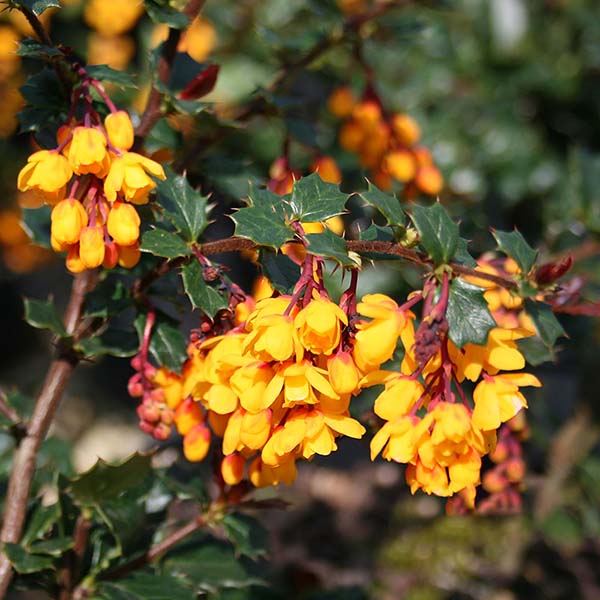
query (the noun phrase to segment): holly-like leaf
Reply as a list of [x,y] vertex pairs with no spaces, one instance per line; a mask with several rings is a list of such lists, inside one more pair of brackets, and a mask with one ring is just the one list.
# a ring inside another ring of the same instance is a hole
[[182,277],[185,291],[189,298],[193,307],[201,310],[212,319],[218,311],[229,307],[225,298],[213,287],[207,284],[204,279],[202,273],[202,267],[198,261],[194,260],[182,268]]
[[529,364],[533,366],[538,366],[546,362],[551,362],[555,361],[556,357],[552,349],[547,347],[538,336],[520,339],[516,341],[519,350]]
[[530,299],[525,299],[525,311],[531,317],[541,340],[548,348],[552,348],[559,337],[566,336],[566,333],[549,305],[543,302],[537,302]]
[[483,345],[486,343],[489,331],[497,325],[489,310],[483,295],[484,290],[460,279],[456,279],[451,283],[446,317],[449,327],[449,338],[459,349],[468,343]]
[[122,282],[111,277],[108,277],[100,282],[93,291],[87,294],[85,299],[84,314],[91,317],[98,317],[105,318],[119,314],[133,304],[128,290]]
[[139,484],[148,476],[152,469],[151,464],[152,454],[136,453],[118,464],[110,464],[100,459],[87,471],[71,480],[71,496],[80,506],[95,506],[112,500],[129,489]]
[[527,274],[531,269],[537,257],[537,251],[530,246],[519,231],[515,229],[513,232],[506,232],[493,229],[492,233],[496,240],[499,250],[509,257],[514,259],[523,274]]
[[32,553],[49,555],[55,557],[60,557],[68,550],[72,548],[74,544],[74,540],[72,538],[60,537],[52,539],[38,541],[29,545],[29,549]]
[[185,29],[189,24],[189,18],[182,12],[170,6],[167,0],[144,0],[145,7],[148,14],[155,23],[161,24],[165,24],[174,29]]
[[454,260],[466,266],[473,268],[477,266],[477,262],[470,253],[468,249],[468,240],[463,238],[459,238],[456,252],[454,256]]
[[309,234],[306,236],[307,244],[307,252],[314,255],[320,256],[334,260],[343,266],[356,267],[357,263],[348,255],[347,247],[345,239],[335,234],[327,228],[322,233],[314,234]]
[[229,540],[233,545],[237,553],[248,557],[252,559],[257,559],[266,555],[267,536],[266,531],[257,520],[247,515],[239,514],[227,514],[221,521]]
[[263,272],[274,288],[283,294],[291,294],[300,276],[300,268],[291,260],[285,255],[266,250],[262,250],[260,254],[260,262]]
[[375,224],[371,224],[366,230],[360,231],[359,236],[359,240],[370,241],[380,241],[393,242],[395,239],[392,230],[388,227],[382,227]]
[[[179,371],[183,363],[187,358],[187,344],[183,335],[173,321],[161,315],[158,315],[153,329],[149,349],[152,355],[160,365],[164,365],[169,369],[173,371]],[[136,319],[134,323],[141,343],[147,314],[141,313]]]
[[104,83],[110,83],[122,88],[137,89],[137,85],[132,74],[119,70],[114,69],[104,64],[86,66],[86,71],[90,77]]
[[61,6],[59,0],[13,0],[13,4],[25,7],[32,11],[36,16],[39,16],[49,8],[60,8]]
[[114,583],[105,582],[100,584],[95,593],[95,597],[110,600],[193,600],[198,596],[191,585],[182,578],[151,573],[133,573],[133,574]]
[[31,38],[24,38],[20,43],[16,53],[17,55],[29,58],[33,58],[43,60],[47,60],[55,56],[60,56],[62,55],[61,51],[56,48],[43,44]]
[[157,189],[160,202],[164,209],[167,217],[180,232],[186,241],[195,242],[207,226],[207,202],[208,198],[192,188],[186,177],[175,173],[171,169],[166,170],[167,180],[158,182]]
[[191,254],[191,250],[183,239],[175,233],[158,228],[144,232],[141,241],[140,250],[146,252],[159,256],[167,258],[174,258],[182,256],[186,256]]
[[23,226],[31,240],[37,245],[48,248],[51,248],[50,239],[51,209],[49,206],[45,205],[35,209],[22,209],[22,222]]
[[9,543],[5,543],[3,547],[5,553],[15,571],[20,574],[25,574],[34,573],[48,569],[53,569],[54,558],[48,556],[33,554],[29,552],[19,544]]
[[104,355],[108,355],[122,358],[134,356],[139,348],[139,343],[138,336],[131,330],[120,329],[115,327],[110,327],[105,331],[98,335],[80,340],[76,345],[76,349],[82,352],[87,358],[91,358]]
[[442,205],[438,202],[429,207],[413,206],[410,213],[410,217],[419,233],[420,242],[436,265],[448,263],[454,256],[458,248],[459,236],[459,228],[457,223],[453,222]]
[[64,338],[68,335],[63,323],[57,312],[52,300],[43,301],[32,299],[24,299],[25,314],[24,318],[27,323],[36,328],[47,329],[56,335]]
[[231,216],[236,225],[235,232],[236,236],[250,239],[259,245],[279,249],[285,242],[294,238],[294,232],[285,220],[285,210],[283,202],[283,198],[267,190],[261,190],[251,185],[248,199],[250,206],[240,209]]
[[377,209],[386,219],[389,225],[404,227],[406,224],[406,216],[401,206],[400,202],[395,196],[385,193],[368,181],[368,190],[360,193],[359,195],[368,205]]
[[292,213],[291,218],[304,222],[321,222],[345,212],[345,206],[348,196],[340,191],[338,185],[323,181],[317,172],[296,181],[289,202]]
[[49,533],[60,518],[62,514],[59,501],[49,506],[45,506],[37,504],[28,520],[26,529],[21,541],[24,546],[27,547],[37,540],[43,539]]
[[52,69],[46,68],[29,77],[25,84],[19,89],[26,102],[25,108],[18,113],[21,132],[38,131],[59,120],[64,120],[65,108],[68,104],[64,91],[56,74]]

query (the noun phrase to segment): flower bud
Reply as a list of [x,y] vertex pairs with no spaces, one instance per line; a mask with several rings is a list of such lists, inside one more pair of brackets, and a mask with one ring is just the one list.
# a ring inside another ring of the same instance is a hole
[[334,390],[339,394],[345,394],[354,392],[358,387],[360,379],[360,374],[354,363],[351,355],[347,352],[342,351],[329,358],[327,364],[330,382]]
[[67,198],[55,205],[51,214],[51,236],[58,245],[67,244],[73,244],[78,243],[81,231],[88,223],[88,215],[85,209],[79,200],[72,198]]
[[141,255],[138,244],[134,244],[130,246],[118,246],[118,263],[121,267],[126,268],[132,268],[139,262]]
[[431,165],[429,166],[425,166],[418,169],[415,179],[416,184],[420,190],[429,195],[437,195],[442,190],[444,181],[440,171],[435,166]]
[[66,259],[66,267],[70,272],[75,274],[80,273],[86,269],[86,267],[80,257],[79,252],[79,244],[75,244],[70,246]]
[[523,460],[518,458],[514,458],[507,461],[506,466],[506,475],[508,479],[511,483],[517,483],[521,481],[524,477],[526,468]]
[[413,156],[409,151],[403,150],[397,150],[387,154],[384,158],[384,167],[390,175],[399,181],[405,183],[409,181],[414,177],[416,170],[415,160]]
[[340,118],[346,118],[351,115],[356,103],[356,100],[351,89],[347,87],[342,87],[333,91],[328,100],[328,107],[330,112],[334,115]]
[[240,483],[243,478],[245,465],[245,460],[239,453],[233,453],[223,458],[221,465],[221,474],[225,483],[232,486]]
[[396,137],[401,144],[409,147],[415,144],[419,139],[421,135],[420,127],[413,118],[406,114],[395,114],[392,119],[392,128]]
[[141,375],[138,372],[129,379],[127,387],[129,395],[134,398],[138,397],[142,397],[144,389],[143,387]]
[[482,486],[484,490],[491,494],[496,493],[502,492],[507,486],[508,482],[505,477],[499,474],[494,470],[492,470],[485,473],[483,477]]
[[104,259],[105,252],[105,248],[103,230],[99,227],[86,227],[81,231],[79,249],[79,255],[84,266],[89,269],[95,268],[101,265]]
[[196,402],[190,398],[186,398],[176,409],[174,418],[177,430],[180,434],[184,436],[195,426],[204,422],[205,416],[201,406]]
[[208,452],[210,445],[210,430],[203,424],[198,424],[191,429],[184,437],[183,442],[183,448],[184,456],[191,462],[198,462],[204,459]]
[[111,206],[107,221],[107,229],[109,234],[119,246],[130,246],[137,242],[139,236],[140,218],[136,210],[131,204],[115,201]]
[[111,269],[115,267],[118,261],[118,245],[114,242],[110,242],[105,245],[105,256],[102,265],[105,269]]
[[329,156],[322,156],[313,162],[311,167],[311,171],[318,173],[323,181],[337,184],[341,183],[342,177],[340,170],[335,160]]
[[134,129],[129,116],[126,111],[121,110],[110,114],[106,117],[104,123],[110,143],[116,148],[121,149],[128,150],[133,146],[134,140]]
[[167,440],[170,436],[171,432],[171,427],[163,422],[159,422],[154,428],[152,432],[153,437],[159,441],[163,441]]

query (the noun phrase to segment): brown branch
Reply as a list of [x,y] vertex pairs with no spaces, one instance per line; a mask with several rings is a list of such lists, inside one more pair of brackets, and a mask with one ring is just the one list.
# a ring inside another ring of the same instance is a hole
[[[21,537],[27,510],[28,501],[35,470],[37,454],[52,422],[68,380],[79,361],[79,356],[69,348],[59,344],[58,354],[51,364],[36,402],[34,410],[26,429],[26,433],[14,453],[13,464],[7,492],[0,540],[3,542],[18,543]],[[69,334],[73,334],[81,318],[82,310],[86,293],[95,286],[98,274],[94,271],[86,271],[74,278],[70,299],[64,317],[65,328]],[[4,597],[12,577],[12,567],[4,552],[0,557],[0,597]]]
[[[151,91],[147,104],[136,131],[136,146],[139,147],[144,139],[150,132],[162,115],[162,110],[161,106],[163,95],[155,86]],[[175,58],[177,54],[177,48],[182,34],[182,30],[170,28],[167,40],[164,42],[157,68],[157,72],[158,78],[163,84],[167,84],[169,79]],[[190,0],[182,12],[191,20],[197,16],[203,7],[205,0]]]
[[54,47],[54,45],[50,36],[37,16],[34,12],[25,6],[19,4],[18,9],[24,16],[40,41],[47,46]]

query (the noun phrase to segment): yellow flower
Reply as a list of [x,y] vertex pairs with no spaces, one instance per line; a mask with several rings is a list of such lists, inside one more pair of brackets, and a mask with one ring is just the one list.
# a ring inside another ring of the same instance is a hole
[[279,392],[270,393],[272,388],[268,387],[274,375],[273,369],[266,363],[259,361],[252,361],[236,370],[231,377],[230,382],[231,389],[236,393],[241,405],[244,409],[253,413],[257,413],[271,406],[276,399]]
[[129,204],[116,201],[111,205],[107,221],[107,230],[109,234],[118,245],[123,246],[129,246],[133,244],[138,240],[140,231],[140,218],[135,208]]
[[55,204],[64,198],[67,184],[73,175],[73,171],[67,159],[56,151],[41,150],[29,156],[27,164],[20,171],[17,184],[20,191],[35,190],[43,194],[47,201],[51,204]]
[[205,418],[204,412],[199,404],[190,398],[188,398],[179,404],[175,412],[174,419],[178,432],[184,436],[194,427],[204,422]]
[[422,420],[415,416],[406,416],[388,422],[376,433],[371,442],[371,460],[374,460],[381,451],[383,457],[387,460],[393,460],[400,463],[409,463],[415,459],[419,440],[426,431],[430,424],[430,420]]
[[376,398],[374,406],[374,412],[380,417],[386,420],[390,421],[402,416],[407,415],[424,393],[424,389],[422,385],[419,381],[408,376],[399,375],[386,382],[384,391]]
[[406,114],[395,114],[392,118],[392,128],[395,136],[401,144],[408,147],[413,146],[418,141],[421,136],[420,127],[413,118]]
[[271,485],[277,485],[283,483],[290,486],[296,478],[296,470],[295,461],[292,457],[286,462],[274,467],[271,467],[263,463],[260,457],[256,457],[249,466],[248,475],[251,482],[255,487],[263,487]]
[[116,199],[118,193],[122,193],[127,201],[137,204],[147,204],[149,193],[156,187],[156,183],[147,173],[162,180],[167,178],[161,165],[154,161],[137,153],[128,152],[113,159],[104,184],[104,189],[107,199],[112,202]]
[[207,455],[210,445],[210,430],[202,423],[191,428],[185,435],[183,439],[183,448],[184,456],[191,462],[198,462],[203,460]]
[[[280,299],[268,298],[258,303],[256,309],[248,318],[246,327],[250,332],[244,345],[244,351],[248,351],[265,361],[286,361],[294,355],[299,359],[303,356],[303,348],[294,327],[294,321],[292,316],[271,312],[270,307],[274,310],[281,304]],[[285,299],[284,304],[286,308],[289,301]]]
[[85,268],[92,269],[101,265],[104,259],[105,252],[105,248],[103,230],[99,227],[90,226],[82,229],[79,242],[79,256]]
[[327,367],[330,383],[335,392],[339,394],[344,394],[356,392],[359,388],[360,374],[349,352],[341,351],[327,359]]
[[341,324],[348,325],[347,316],[341,308],[330,300],[319,296],[316,293],[308,305],[299,312],[295,318],[294,322],[300,340],[305,349],[312,353],[329,355],[339,346],[341,331]]
[[488,377],[477,385],[473,394],[475,405],[472,417],[473,426],[481,430],[495,430],[503,423],[514,417],[522,408],[527,407],[526,399],[519,390],[519,387],[528,386],[541,387],[541,382],[534,376],[527,373],[511,373]]
[[118,263],[121,267],[126,268],[133,268],[139,261],[141,257],[141,254],[138,243],[130,246],[118,246]]
[[66,267],[70,272],[75,274],[80,273],[86,269],[86,267],[80,257],[79,252],[79,244],[74,244],[68,248],[68,251],[66,259]]
[[68,149],[68,160],[75,173],[80,175],[90,173],[94,174],[99,177],[104,177],[108,171],[110,164],[110,159],[107,150],[107,139],[103,132],[98,129],[91,127],[77,126],[73,131],[73,136]]
[[134,129],[130,118],[127,112],[122,110],[110,114],[106,117],[104,123],[108,138],[113,147],[122,150],[128,150],[133,146],[134,140]]
[[347,87],[340,87],[333,91],[328,100],[328,110],[334,115],[340,118],[346,118],[351,115],[356,103],[356,99],[351,89]]
[[165,396],[166,403],[170,409],[174,409],[181,403],[182,397],[182,385],[180,376],[164,367],[160,367],[156,372],[153,381],[157,386],[163,389]]
[[395,150],[385,155],[383,162],[384,170],[397,180],[405,183],[413,179],[416,172],[416,162],[411,152],[404,150]]
[[85,209],[79,200],[72,198],[66,198],[55,205],[51,214],[51,236],[59,246],[66,244],[74,244],[78,242],[80,237],[81,231],[88,223],[88,215]]
[[232,486],[240,483],[243,478],[245,463],[244,458],[239,453],[234,453],[224,457],[221,463],[221,475],[225,483]]

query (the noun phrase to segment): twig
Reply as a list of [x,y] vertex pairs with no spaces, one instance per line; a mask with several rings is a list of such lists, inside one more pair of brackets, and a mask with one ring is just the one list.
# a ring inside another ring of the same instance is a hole
[[[32,481],[34,476],[37,454],[52,422],[66,385],[75,367],[81,359],[70,348],[59,346],[59,352],[48,371],[24,436],[14,454],[13,464],[7,492],[0,540],[3,542],[18,543],[22,533]],[[64,322],[66,331],[71,334],[75,331],[80,319],[86,293],[95,286],[98,274],[94,271],[86,271],[74,278],[70,299],[65,313]],[[3,552],[0,556],[0,598],[5,596],[12,577],[12,566]]]
[[[142,139],[148,135],[156,123],[162,115],[161,105],[163,94],[154,86],[151,91],[147,104],[136,131],[136,146],[140,147]],[[177,48],[183,31],[174,28],[170,28],[167,40],[164,42],[160,59],[158,63],[157,70],[158,79],[163,83],[167,84],[170,76],[174,60],[177,54]],[[196,17],[203,7],[205,0],[190,0],[185,8],[183,12],[190,20]]]
[[47,46],[54,47],[52,40],[48,32],[47,32],[35,13],[27,7],[22,4],[18,6],[18,10],[23,14],[31,27],[41,42]]

